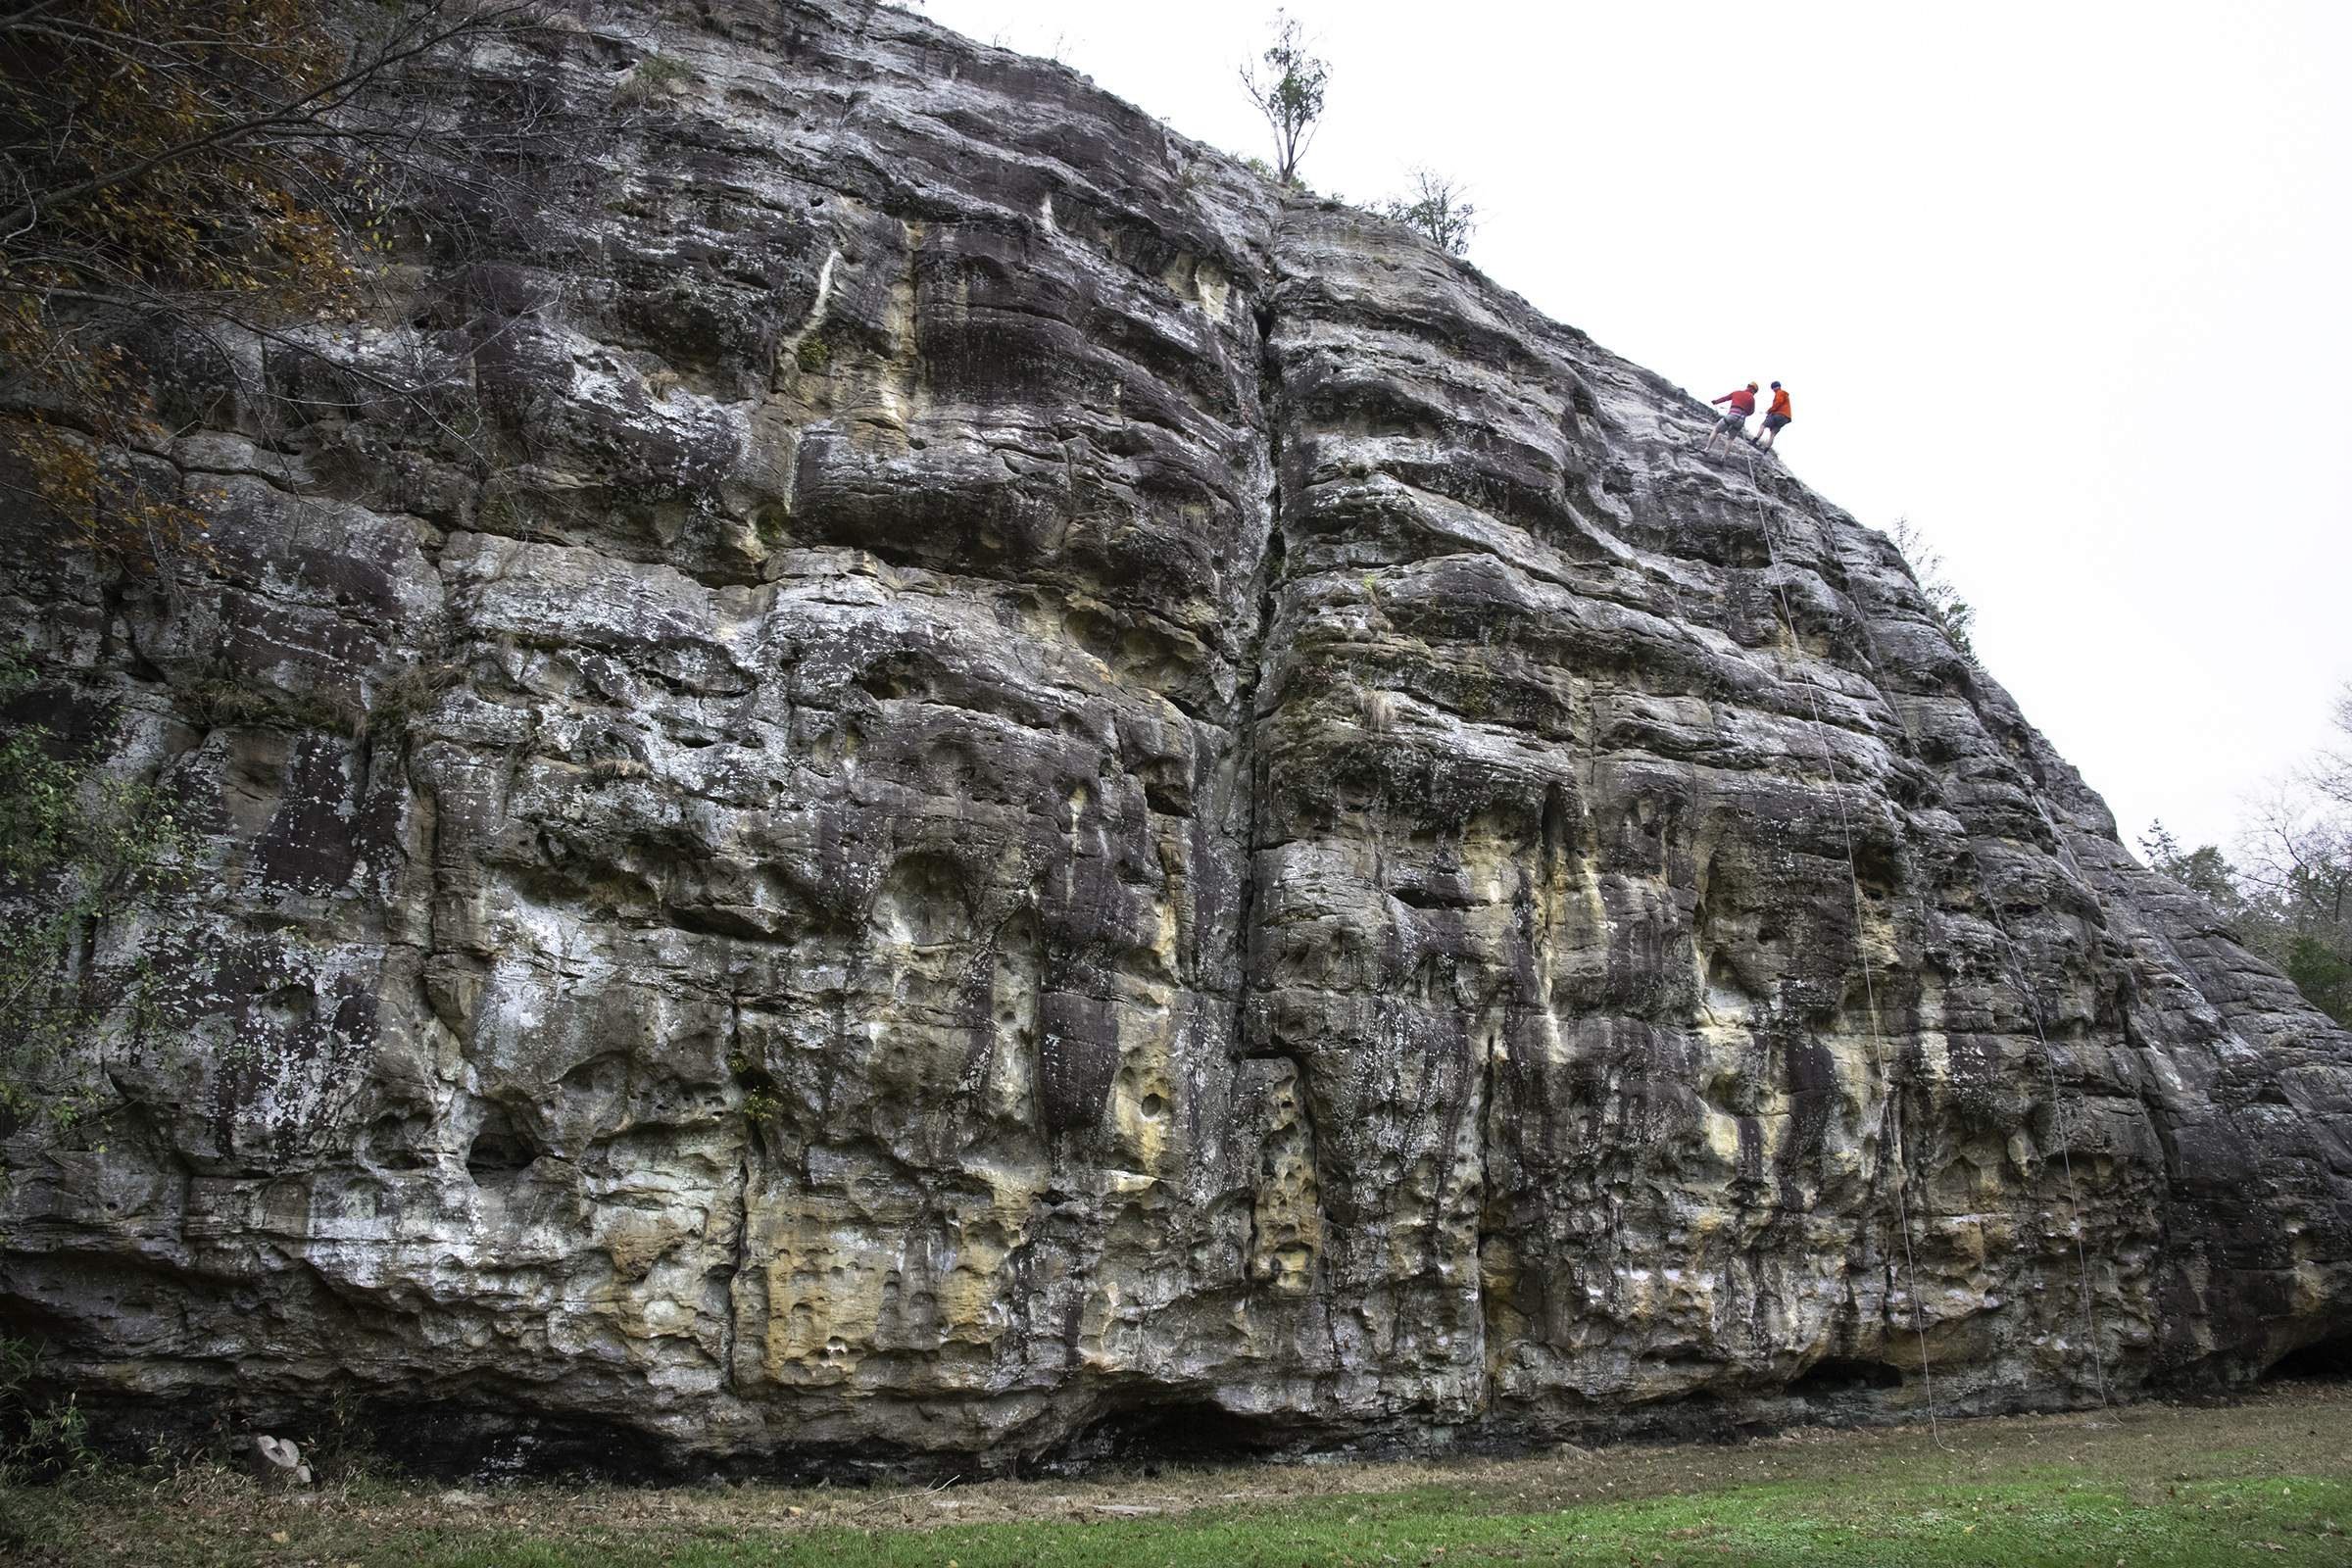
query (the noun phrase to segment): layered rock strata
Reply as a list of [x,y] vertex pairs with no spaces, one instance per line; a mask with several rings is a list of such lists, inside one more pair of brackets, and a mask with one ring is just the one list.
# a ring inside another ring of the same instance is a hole
[[34,634],[43,704],[186,802],[206,845],[194,906],[155,934],[174,984],[172,1028],[107,1048],[102,1114],[9,1141],[0,1314],[94,1405],[298,1413],[340,1396],[402,1426],[612,1442],[652,1460],[1086,1454],[1136,1446],[1446,1441],[1925,1411],[2011,1409],[2244,1377],[2352,1326],[2352,1046],[2194,900],[2130,860],[2101,803],[1942,635],[1894,549],[1772,465],[1699,458],[1705,409],[1380,219],[1282,194],[1071,74],[876,7],[719,1],[578,7],[562,26],[455,62],[430,87],[456,119],[572,126],[559,158],[524,140],[414,220],[369,318],[317,329],[356,376],[279,347],[164,388],[193,413],[154,474],[211,511],[212,546],[159,581],[98,572],[21,512],[0,529],[6,610]]

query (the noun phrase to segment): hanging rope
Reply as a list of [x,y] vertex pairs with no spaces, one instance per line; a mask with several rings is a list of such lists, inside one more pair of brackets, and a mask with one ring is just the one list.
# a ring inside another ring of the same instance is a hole
[[[2067,1124],[2064,1102],[2054,1066],[2054,1056],[2044,1029],[2037,997],[2029,986],[2015,941],[1999,911],[1997,900],[1985,896],[1984,903],[2007,953],[2014,985],[2034,1026],[2047,1079],[2069,1200],[2072,1230],[2096,1388],[2102,1409],[2111,1408],[2101,1350],[2102,1329],[2094,1306],[2083,1238],[2083,1213],[2071,1162],[2072,1136]],[[1971,841],[1971,857],[1978,872],[1977,883],[1981,896],[1984,886],[1982,862]]]
[[[2070,1231],[2078,1262],[2078,1277],[2094,1376],[2094,1387],[2102,1409],[2113,1409],[2103,1364],[2103,1326],[2096,1308],[2086,1253],[2084,1213],[2071,1160],[2072,1138],[2037,992],[2029,980],[2017,943],[2001,912],[1998,901],[1984,894],[1988,882],[1981,850],[1972,835],[1968,841],[1975,887],[2002,943],[2012,984],[2034,1028],[2049,1090],[2053,1119],[2059,1141],[2070,1214]],[[1862,628],[1865,658],[1869,661],[1874,678],[1886,685],[1865,621]],[[2080,875],[2054,824],[2036,802],[2036,808],[2057,842],[2059,857]],[[1907,713],[1897,707],[1892,709],[1916,757],[1920,746]],[[1757,478],[1752,456],[1746,460],[1752,485]],[[1768,520],[1765,527],[1769,553],[1773,548]],[[1782,598],[1783,613],[1787,617],[1787,600]]]
[[[1894,1185],[1906,1273],[1920,1351],[1932,1441],[1941,1447],[1932,1367],[1912,1244],[1896,1098],[1886,1065],[1875,985],[1866,933],[1866,908],[1860,884],[1849,818],[1845,809],[1834,749],[1829,742],[1813,681],[1800,680],[1828,771],[1848,870],[1856,924],[1857,948],[1865,984],[1867,1016],[1874,1071],[1888,1087],[1887,1109],[1883,1125],[1896,1179]],[[1754,508],[1766,541],[1774,591],[1791,646],[1802,649],[1781,572],[1781,560],[1768,512],[1764,506],[1752,455],[1744,455],[1754,493]]]

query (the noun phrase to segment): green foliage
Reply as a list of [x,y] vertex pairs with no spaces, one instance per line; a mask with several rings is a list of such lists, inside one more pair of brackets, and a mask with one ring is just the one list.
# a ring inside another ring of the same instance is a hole
[[[121,1037],[143,1035],[158,1027],[161,994],[149,945],[133,956],[109,958],[107,938],[119,925],[134,925],[166,909],[187,883],[193,839],[179,812],[153,786],[117,777],[86,757],[74,756],[45,725],[18,722],[0,740],[0,1119],[17,1122],[36,1115],[71,1123],[104,1093],[99,1065],[107,1047]],[[34,683],[30,667],[15,656],[0,655],[0,705],[24,697]]]
[[[2312,1568],[2344,1563],[2352,1494],[2336,1455],[2318,1443],[2297,1462],[2238,1460],[2218,1477],[2214,1458],[2167,1445],[2160,1452],[2195,1468],[2157,1480],[2122,1466],[2041,1456],[2028,1469],[2004,1460],[1988,1475],[1924,1461],[1905,1473],[1845,1446],[1853,1473],[1765,1483],[1700,1482],[1692,1465],[1673,1490],[1549,1508],[1536,1495],[1471,1480],[1387,1491],[1298,1486],[1265,1471],[1229,1477],[1224,1499],[1198,1495],[1199,1482],[1171,1476],[1148,1502],[1090,1507],[1086,1484],[1053,1483],[1059,1505],[1015,1522],[933,1525],[937,1511],[821,1502],[826,1494],[699,1489],[669,1493],[527,1493],[509,1506],[460,1508],[383,1489],[291,1501],[220,1486],[191,1505],[124,1486],[15,1494],[26,1540],[62,1568],[127,1561],[164,1565],[272,1561],[436,1568],[753,1568],[803,1562],[857,1568],[1267,1568],[1320,1565],[1722,1565],[1803,1568],[1853,1562],[1920,1568],[2068,1568],[2124,1561],[2140,1568],[2191,1568],[2251,1562]],[[1764,1467],[1746,1444],[1736,1449],[1744,1468]],[[984,1509],[1004,1494],[990,1488],[972,1505]]]
[[2149,867],[2201,894],[2226,913],[2242,909],[2245,903],[2237,888],[2237,873],[2218,847],[2209,844],[2187,852],[2159,819],[2138,840],[2142,856]]
[[831,350],[821,337],[810,335],[799,344],[796,354],[797,363],[803,370],[811,373],[821,373],[828,368]]
[[775,1091],[772,1077],[764,1067],[743,1051],[730,1052],[727,1061],[729,1071],[743,1091],[741,1112],[748,1120],[756,1124],[779,1121],[785,1112],[785,1102]]
[[304,1459],[320,1482],[348,1482],[375,1475],[384,1469],[384,1460],[376,1449],[366,1411],[359,1396],[348,1382],[338,1381],[332,1389],[322,1419],[310,1429],[302,1446]]
[[1476,226],[1476,206],[1462,199],[1463,191],[1450,179],[1426,169],[1413,170],[1414,189],[1406,198],[1389,200],[1379,209],[1384,217],[1405,223],[1451,255],[1466,254],[1469,239]]
[[654,52],[639,60],[614,89],[614,101],[627,106],[643,106],[666,100],[676,95],[693,76],[691,69],[677,59]]
[[655,51],[636,65],[635,74],[656,85],[678,85],[692,78],[692,72],[684,63]]
[[2346,952],[2339,935],[2333,941],[2316,932],[2298,932],[2288,939],[2282,967],[2307,1000],[2339,1023],[2352,1028],[2352,955]]
[[1323,114],[1329,76],[1328,63],[1308,51],[1298,23],[1279,10],[1273,21],[1273,40],[1262,54],[1262,68],[1244,67],[1241,74],[1244,88],[1266,121],[1274,138],[1274,177],[1286,186],[1297,182],[1298,167]]
[[31,1481],[50,1481],[89,1475],[97,1470],[100,1458],[90,1445],[85,1418],[72,1395],[61,1400],[41,1400],[34,1396],[42,1351],[33,1342],[0,1335],[0,1488]]
[[1982,667],[1973,644],[1972,631],[1977,612],[1944,574],[1944,561],[1921,530],[1904,518],[1897,518],[1889,533],[1913,569],[1915,578],[1928,602],[1930,614],[1954,649],[1971,667]]
[[[2339,1022],[2352,1027],[2352,752],[2341,746],[2320,753],[2310,764],[2279,784],[2257,806],[2239,846],[2242,865],[2233,878],[2249,911],[2240,925],[2250,947],[2289,975],[2307,999]],[[2352,743],[2352,684],[2336,698],[2332,717],[2339,734]]]
[[2235,864],[2214,844],[2186,850],[2159,820],[2138,840],[2143,859],[2153,868],[2204,896],[2246,947],[2286,974],[2311,1004],[2341,1024],[2352,1026],[2352,824],[2338,806],[2338,760],[2330,753],[2294,787],[2282,786],[2258,807],[2242,841],[2244,861]]

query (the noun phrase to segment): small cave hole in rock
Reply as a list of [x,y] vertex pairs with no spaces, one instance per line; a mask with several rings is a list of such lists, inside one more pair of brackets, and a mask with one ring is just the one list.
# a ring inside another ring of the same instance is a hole
[[1390,890],[1398,902],[1412,908],[1424,910],[1452,909],[1463,907],[1466,901],[1456,897],[1446,888],[1424,885],[1402,885]]
[[1560,787],[1555,784],[1547,787],[1541,812],[1541,833],[1544,862],[1547,871],[1558,864],[1567,855],[1571,849],[1570,828],[1566,798]]
[[1894,844],[1869,839],[1857,839],[1852,847],[1852,872],[1868,895],[1886,897],[1893,895],[1902,886],[1903,870],[1900,848]]
[[1173,1403],[1124,1411],[1107,1417],[1089,1431],[1087,1446],[1096,1446],[1113,1460],[1146,1460],[1205,1461],[1277,1448],[1297,1434],[1274,1422],[1230,1411],[1204,1401]]
[[517,1127],[505,1107],[493,1104],[484,1115],[468,1151],[466,1164],[469,1173],[479,1180],[511,1176],[526,1168],[537,1156],[538,1151]]
[[2290,1351],[2266,1370],[2263,1380],[2352,1381],[2352,1331]]
[[380,1113],[368,1124],[361,1147],[367,1159],[377,1166],[398,1171],[415,1171],[426,1168],[431,1162],[429,1148],[432,1120],[428,1112],[395,1108]]
[[1814,1397],[1900,1387],[1903,1381],[1900,1369],[1885,1363],[1868,1360],[1831,1357],[1818,1362],[1788,1386],[1788,1393],[1799,1396]]
[[315,999],[308,985],[290,982],[254,998],[251,1005],[254,1017],[282,1037],[290,1037],[300,1031],[310,1020],[315,1010]]

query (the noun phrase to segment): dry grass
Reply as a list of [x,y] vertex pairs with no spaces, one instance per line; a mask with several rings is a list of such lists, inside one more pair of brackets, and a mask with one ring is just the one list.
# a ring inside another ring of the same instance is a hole
[[1571,1448],[1524,1459],[1140,1471],[1084,1480],[863,1491],[721,1485],[667,1489],[528,1486],[488,1490],[368,1483],[331,1487],[308,1498],[270,1497],[217,1470],[0,1494],[22,1560],[60,1563],[545,1564],[917,1563],[1113,1563],[1616,1561],[1780,1561],[2200,1563],[2216,1560],[2351,1563],[2352,1385],[2279,1384],[2242,1402],[2205,1406],[2144,1404],[2108,1412],[1945,1422],[1939,1446],[1924,1428],[1796,1432],[1734,1445]]

